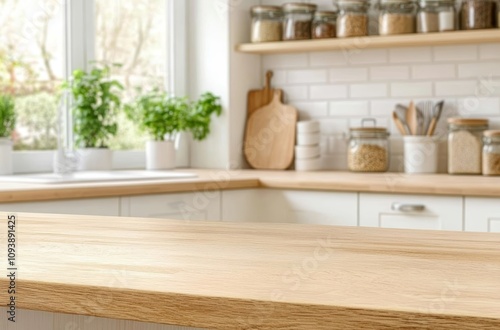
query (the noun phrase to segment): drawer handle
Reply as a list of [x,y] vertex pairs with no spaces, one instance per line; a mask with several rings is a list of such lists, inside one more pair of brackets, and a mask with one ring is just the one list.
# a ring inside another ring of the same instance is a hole
[[407,204],[397,203],[393,203],[392,205],[392,209],[393,211],[408,212],[420,212],[425,210],[425,205],[417,204]]

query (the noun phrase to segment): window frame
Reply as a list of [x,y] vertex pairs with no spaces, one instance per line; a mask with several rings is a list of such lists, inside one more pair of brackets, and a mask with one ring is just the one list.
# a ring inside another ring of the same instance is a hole
[[[65,61],[65,78],[75,69],[88,69],[88,63],[94,59],[95,41],[94,0],[60,0],[64,6],[66,27],[64,35]],[[163,0],[167,2],[166,16],[168,20],[167,42],[169,55],[168,68],[168,79],[165,83],[168,90],[175,95],[185,95],[187,90],[187,66],[188,44],[187,5],[185,0]],[[54,151],[15,151],[13,155],[14,169],[14,174],[53,172]],[[113,170],[145,168],[145,151],[132,150],[128,151],[114,151]],[[67,106],[63,119],[66,129],[64,136],[67,141],[73,141],[71,112]],[[178,164],[184,167],[188,166],[188,159],[178,159]]]

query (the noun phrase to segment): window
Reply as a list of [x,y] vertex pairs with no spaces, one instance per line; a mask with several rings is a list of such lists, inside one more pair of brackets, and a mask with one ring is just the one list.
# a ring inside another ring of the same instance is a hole
[[[139,90],[147,90],[157,87],[162,89],[167,88],[167,80],[169,56],[167,50],[168,37],[167,32],[167,0],[95,0],[95,57],[96,61],[109,64],[119,64],[120,67],[115,68],[113,74],[125,87],[123,102],[129,102],[137,95]],[[130,149],[142,149],[145,142],[145,137],[137,131],[135,125],[126,119],[125,115],[121,114],[119,118],[119,130],[118,134],[111,144],[112,148],[117,150]]]
[[64,6],[52,0],[5,0],[0,2],[0,89],[2,93],[11,95],[15,98],[16,110],[18,114],[18,123],[13,137],[15,150],[49,150],[57,148],[57,122],[58,92],[61,83],[64,79],[65,58],[64,53],[64,27],[65,23]]
[[[169,73],[175,68],[176,77],[183,76],[185,51],[184,28],[185,0],[0,0],[0,92],[12,94],[15,98],[19,121],[14,135],[16,151],[23,151],[15,156],[15,172],[51,171],[52,153],[39,152],[57,149],[58,125],[58,112],[61,84],[75,68],[88,69],[91,62],[116,63],[122,66],[113,70],[113,76],[125,86],[123,101],[128,102],[137,95],[138,91],[159,87],[171,91],[178,85],[184,84],[183,78],[174,79]],[[120,127],[118,136],[111,142],[110,147],[115,150],[142,150],[146,138],[122,113],[118,119]],[[138,159],[132,159],[122,153],[118,158],[136,166],[142,162],[143,153],[129,153]],[[70,125],[63,121],[61,135],[72,139]],[[65,109],[64,119],[70,119],[69,109]],[[33,168],[35,163],[42,167]]]

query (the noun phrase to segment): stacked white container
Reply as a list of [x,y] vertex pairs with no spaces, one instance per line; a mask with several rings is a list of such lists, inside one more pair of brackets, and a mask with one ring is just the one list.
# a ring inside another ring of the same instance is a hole
[[318,121],[304,121],[297,123],[297,144],[295,150],[295,167],[296,171],[317,171],[321,169],[321,161],[320,154],[321,156],[320,141],[320,125]]

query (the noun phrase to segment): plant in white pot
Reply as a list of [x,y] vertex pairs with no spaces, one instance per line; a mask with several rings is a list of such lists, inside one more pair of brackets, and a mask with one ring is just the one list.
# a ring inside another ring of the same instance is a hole
[[190,103],[186,98],[170,97],[167,93],[157,90],[151,92],[141,96],[132,104],[125,106],[128,117],[139,125],[142,130],[147,132],[151,136],[152,140],[148,141],[146,145],[146,168],[149,170],[170,170],[175,168],[176,164],[176,150],[178,146],[180,132],[187,131],[191,131],[195,140],[204,140],[210,131],[211,114],[216,112],[219,116],[222,108],[219,103],[219,98],[208,93],[203,95],[200,100],[194,103]]
[[110,78],[110,66],[99,67],[95,66],[88,72],[81,70],[75,70],[72,75],[72,80],[64,84],[64,89],[70,93],[72,97],[73,130],[75,135],[75,142],[79,159],[77,168],[81,171],[97,171],[112,170],[112,165],[113,153],[107,146],[108,140],[112,137],[116,135],[118,127],[116,121],[118,112],[121,107],[121,102],[119,93],[124,87],[117,81]]
[[13,150],[11,136],[14,130],[16,122],[15,103],[13,97],[6,95],[0,95],[0,175],[9,175],[13,174],[13,166],[12,161]]

